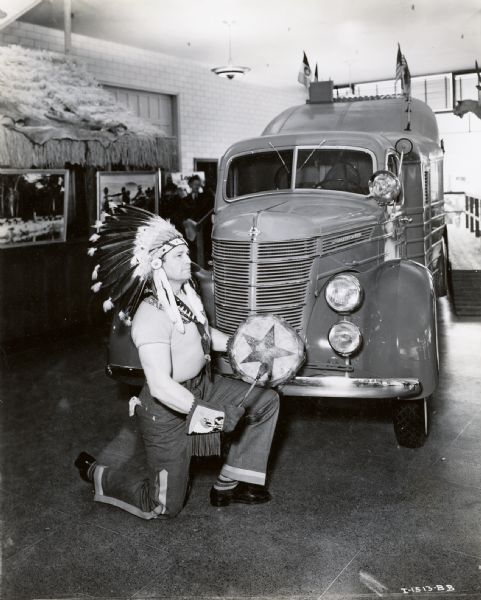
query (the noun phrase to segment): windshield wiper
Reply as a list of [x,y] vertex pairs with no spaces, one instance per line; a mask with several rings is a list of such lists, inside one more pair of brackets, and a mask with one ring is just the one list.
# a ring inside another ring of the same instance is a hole
[[303,168],[312,156],[316,150],[317,151],[326,141],[325,139],[323,140],[321,140],[317,146],[313,149],[304,162],[301,166],[302,167],[298,167],[296,171],[296,174]]
[[277,154],[288,175],[289,177],[291,174],[282,156],[276,147],[269,141],[268,143],[271,147]]

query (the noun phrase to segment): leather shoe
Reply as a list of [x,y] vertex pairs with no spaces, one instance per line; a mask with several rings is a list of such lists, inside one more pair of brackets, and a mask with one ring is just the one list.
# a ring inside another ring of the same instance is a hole
[[222,491],[212,487],[210,493],[210,501],[212,506],[218,507],[227,506],[232,503],[253,504],[260,504],[268,502],[271,500],[271,494],[262,486],[243,482],[239,482],[234,489]]
[[90,467],[96,463],[96,459],[89,454],[85,452],[81,452],[78,456],[73,465],[79,470],[79,474],[81,478],[87,482],[92,482],[93,478],[88,475]]

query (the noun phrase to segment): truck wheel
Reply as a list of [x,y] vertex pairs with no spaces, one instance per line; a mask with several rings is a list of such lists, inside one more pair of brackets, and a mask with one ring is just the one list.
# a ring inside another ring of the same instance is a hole
[[423,446],[427,438],[428,432],[428,423],[427,398],[418,400],[406,401],[397,400],[393,402],[392,413],[393,422],[395,435],[399,445],[409,448],[418,448]]

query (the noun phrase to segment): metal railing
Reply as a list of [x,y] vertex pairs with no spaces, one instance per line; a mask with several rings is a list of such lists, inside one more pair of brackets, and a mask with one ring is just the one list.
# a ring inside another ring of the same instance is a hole
[[467,194],[464,192],[446,192],[444,195],[444,201],[446,220],[446,224],[454,226],[458,228],[464,226],[477,237],[481,237],[481,225],[480,220],[481,206],[481,199]]
[[476,238],[481,236],[480,221],[480,200],[481,199],[466,195],[465,200],[465,224],[468,229],[475,234]]

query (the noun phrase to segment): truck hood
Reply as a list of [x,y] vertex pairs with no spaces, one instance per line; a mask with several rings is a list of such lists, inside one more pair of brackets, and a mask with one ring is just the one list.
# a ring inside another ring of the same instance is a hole
[[369,200],[362,196],[345,193],[331,193],[324,191],[302,193],[274,194],[237,201],[218,208],[216,212],[213,238],[220,240],[248,241],[253,227],[257,230],[257,241],[264,242],[311,238],[378,223],[383,211],[374,200]]

